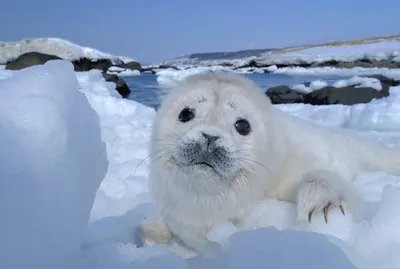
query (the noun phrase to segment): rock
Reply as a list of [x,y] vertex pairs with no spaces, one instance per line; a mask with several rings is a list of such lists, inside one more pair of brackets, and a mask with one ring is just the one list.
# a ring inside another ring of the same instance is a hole
[[93,60],[86,58],[81,58],[78,60],[72,61],[72,62],[74,66],[74,70],[79,72],[80,71],[88,71],[93,69],[97,69],[101,70],[105,72],[106,71],[113,65],[111,61],[107,59]]
[[160,69],[167,69],[171,68],[175,70],[179,70],[178,71],[180,70],[178,67],[170,65],[166,65],[162,64],[157,67]]
[[17,58],[8,62],[5,68],[9,70],[20,70],[24,68],[36,65],[42,65],[46,63],[47,61],[60,59],[62,59],[56,56],[37,52],[29,52],[21,55]]
[[[381,75],[368,76],[368,77],[377,78],[380,82],[383,88],[379,91],[370,87],[359,87],[359,85],[355,85],[338,88],[331,86],[327,86],[309,93],[302,93],[283,85],[270,88],[266,91],[266,95],[270,98],[273,104],[278,104],[301,103],[315,105],[335,105],[333,104],[351,105],[363,103],[367,103],[374,99],[378,99],[389,96],[389,88],[393,86],[399,86],[400,82]],[[304,85],[309,86],[309,83],[303,83]]]
[[290,89],[288,86],[276,86],[278,87],[274,87],[267,89],[266,94],[270,99],[273,104],[282,104],[297,103],[301,103],[304,101],[303,94],[295,90]]
[[382,68],[398,68],[400,67],[400,63],[393,62],[389,60],[381,60],[381,61],[365,59],[360,59],[353,62],[333,61],[327,61],[325,62],[312,64],[311,67],[324,67],[329,66],[339,68],[352,68],[356,67],[371,68],[375,67]]
[[131,62],[119,64],[115,66],[120,67],[126,69],[137,70],[141,71],[142,69],[142,67],[140,63],[135,61],[131,61]]
[[127,98],[131,92],[131,91],[124,80],[118,76],[114,74],[108,74],[105,72],[102,73],[104,79],[109,82],[113,82],[116,83],[116,89],[123,98]]
[[337,88],[330,86],[328,86],[321,89],[313,91],[309,93],[304,95],[304,103],[314,105],[330,105],[335,104],[352,105],[362,103],[367,103],[374,99],[379,99],[389,95],[388,87],[384,88],[380,91],[367,87],[347,87]]

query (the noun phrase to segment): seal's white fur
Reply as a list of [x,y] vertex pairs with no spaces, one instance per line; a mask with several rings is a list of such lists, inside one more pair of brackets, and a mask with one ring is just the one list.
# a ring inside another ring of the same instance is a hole
[[[257,203],[266,198],[272,198],[297,203],[299,220],[307,220],[311,211],[315,214],[321,214],[324,207],[329,203],[335,206],[342,205],[345,209],[357,215],[359,201],[356,191],[350,183],[358,172],[364,170],[378,170],[394,173],[400,170],[400,153],[398,148],[389,148],[353,137],[345,131],[317,125],[290,115],[272,106],[266,95],[250,81],[238,75],[217,73],[208,73],[188,77],[166,97],[157,115],[153,128],[151,151],[152,159],[150,169],[150,186],[151,192],[160,208],[159,215],[149,219],[140,227],[140,234],[145,245],[150,242],[163,244],[175,238],[196,251],[201,251],[207,241],[205,235],[212,226],[221,221],[231,220],[238,221]],[[205,131],[222,137],[220,143],[234,152],[242,152],[237,159],[242,161],[232,170],[232,181],[227,182],[209,168],[196,167],[189,170],[176,164],[172,157],[179,144],[188,139],[194,140],[199,139],[200,133]],[[234,122],[238,117],[245,118],[250,122],[252,130],[248,136],[239,136],[234,127]],[[179,113],[186,105],[196,109],[196,120],[184,124],[178,120]]]

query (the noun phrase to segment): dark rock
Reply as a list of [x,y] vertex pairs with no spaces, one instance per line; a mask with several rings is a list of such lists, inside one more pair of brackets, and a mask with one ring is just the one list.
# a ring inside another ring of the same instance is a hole
[[113,82],[116,83],[116,89],[123,98],[127,98],[131,92],[131,91],[124,80],[118,76],[114,74],[108,74],[104,72],[102,74],[105,80],[109,82]]
[[36,65],[42,65],[51,60],[55,60],[62,59],[56,56],[37,52],[29,52],[21,55],[17,58],[8,62],[5,68],[9,70],[20,70],[24,68]]
[[161,69],[166,69],[170,68],[176,70],[180,70],[180,69],[172,65],[167,65],[161,64],[163,65],[159,65],[158,68]]
[[[400,82],[381,75],[373,75],[368,77],[376,78],[381,82],[382,88],[380,91],[369,87],[359,87],[359,85],[355,85],[339,88],[329,86],[307,93],[302,93],[292,89],[287,86],[279,86],[270,88],[266,91],[266,95],[270,98],[272,103],[275,104],[302,103],[314,105],[335,105],[333,104],[351,105],[370,102],[374,99],[378,99],[389,96],[389,88],[393,86],[399,86]],[[302,83],[307,86],[311,83]]]
[[352,68],[356,67],[371,68],[375,67],[382,68],[399,68],[400,64],[389,60],[381,60],[381,61],[365,59],[360,59],[353,62],[333,61],[335,60],[319,63],[315,63],[310,66],[311,67],[324,67],[329,66],[339,68]]
[[122,63],[115,66],[123,68],[127,69],[136,70],[142,71],[142,67],[140,63],[135,61],[131,61],[131,62],[126,63]]
[[367,103],[374,99],[379,99],[389,95],[389,92],[385,90],[378,91],[372,88],[366,87],[347,87],[337,88],[330,86],[317,90],[316,90],[304,95],[304,103],[314,105],[330,105],[335,104],[352,105],[362,103]]
[[297,91],[291,89],[287,86],[278,86],[276,87],[269,88],[266,92],[266,94],[270,99],[273,105],[274,104],[282,104],[297,103],[301,103],[304,101],[303,94]]
[[77,60],[72,61],[72,62],[74,66],[74,70],[79,72],[88,71],[94,69],[98,69],[103,71],[104,72],[106,71],[113,65],[111,61],[107,59],[92,60],[87,58],[79,58],[81,59]]
[[236,69],[245,68],[259,68],[261,65],[260,66],[256,60],[252,60],[248,62],[238,66],[237,67]]

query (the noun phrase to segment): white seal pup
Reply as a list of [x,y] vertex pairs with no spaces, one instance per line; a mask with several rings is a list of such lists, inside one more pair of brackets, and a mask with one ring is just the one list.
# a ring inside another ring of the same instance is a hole
[[370,171],[377,170],[393,173],[400,172],[400,152],[398,148],[391,148],[359,139],[342,130],[317,125],[284,112],[273,106],[267,96],[249,80],[239,75],[222,73],[203,73],[186,78],[166,96],[154,122],[151,141],[150,190],[159,208],[159,212],[156,216],[148,218],[138,230],[143,244],[167,244],[174,238],[195,251],[201,252],[207,242],[206,232],[218,222],[227,221],[239,222],[252,207],[264,199],[269,198],[292,202],[297,205],[297,217],[299,221],[311,221],[313,215],[323,214],[327,222],[329,210],[337,206],[344,213],[348,211],[357,215],[359,199],[356,191],[350,183],[359,171]]

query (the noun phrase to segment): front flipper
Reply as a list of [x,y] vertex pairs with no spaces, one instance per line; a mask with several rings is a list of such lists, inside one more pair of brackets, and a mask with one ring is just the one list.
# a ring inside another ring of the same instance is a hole
[[137,230],[139,239],[138,246],[151,246],[161,244],[168,244],[172,237],[172,233],[165,222],[161,216],[157,214],[157,215],[151,217],[147,219],[139,226],[138,231]]
[[338,174],[327,171],[312,171],[304,176],[297,190],[297,200],[298,220],[302,221],[307,219],[310,223],[313,216],[317,214],[323,214],[326,223],[328,223],[328,215],[330,210],[336,207],[340,209],[344,216],[346,210],[357,216],[358,215],[359,197],[350,182],[346,181]]

